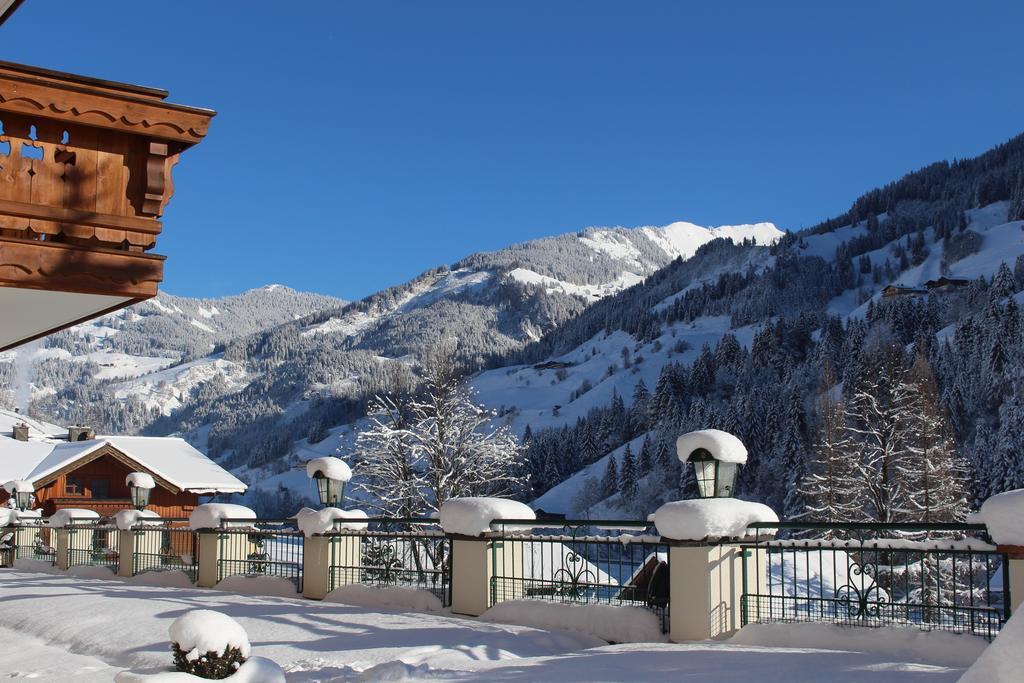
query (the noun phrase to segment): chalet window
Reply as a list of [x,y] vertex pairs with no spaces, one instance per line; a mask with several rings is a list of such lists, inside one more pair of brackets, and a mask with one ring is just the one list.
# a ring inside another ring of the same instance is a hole
[[84,495],[84,488],[81,479],[75,476],[68,476],[65,481],[65,495],[70,496],[79,496]]
[[105,479],[94,479],[90,481],[90,489],[93,499],[105,499],[109,498],[109,482]]

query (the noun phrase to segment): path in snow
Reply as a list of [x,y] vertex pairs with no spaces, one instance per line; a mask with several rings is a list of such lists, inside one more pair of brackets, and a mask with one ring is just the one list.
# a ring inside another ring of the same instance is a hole
[[687,680],[746,681],[755,675],[761,683],[827,680],[831,683],[854,681],[955,681],[964,670],[873,652],[849,652],[832,649],[766,647],[752,644],[702,642],[685,645],[645,644],[609,646],[582,635],[489,623],[437,614],[419,614],[292,599],[252,596],[205,589],[173,589],[140,586],[125,582],[14,570],[0,571],[0,595],[5,606],[0,653],[0,671],[48,681],[108,681],[115,670],[157,671],[170,665],[167,629],[174,618],[193,608],[215,609],[236,618],[248,631],[255,655],[272,658],[288,672],[288,681],[454,680],[517,681],[642,681]]

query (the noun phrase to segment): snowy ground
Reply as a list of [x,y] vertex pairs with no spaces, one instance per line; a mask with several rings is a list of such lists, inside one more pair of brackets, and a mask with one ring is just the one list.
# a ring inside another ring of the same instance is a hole
[[424,614],[292,599],[241,595],[214,590],[147,587],[116,580],[105,580],[5,569],[0,575],[0,595],[5,606],[0,635],[0,676],[51,681],[109,681],[118,670],[159,671],[170,663],[167,629],[174,618],[193,608],[215,609],[234,617],[247,629],[255,655],[275,659],[288,673],[288,681],[463,680],[512,681],[651,681],[675,680],[758,681],[955,681],[977,653],[978,644],[960,643],[940,634],[911,634],[901,641],[889,632],[858,629],[856,634],[830,627],[814,626],[816,637],[810,640],[792,627],[758,627],[727,643],[609,645],[585,635],[498,624],[440,614]]

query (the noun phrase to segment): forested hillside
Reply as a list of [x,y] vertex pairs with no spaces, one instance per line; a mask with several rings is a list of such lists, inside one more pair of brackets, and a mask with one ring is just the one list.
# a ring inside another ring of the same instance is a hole
[[[635,287],[604,300],[520,352],[517,361],[531,363],[553,355],[563,366],[554,372],[521,365],[487,373],[474,380],[486,402],[500,405],[529,442],[532,482],[539,506],[571,512],[613,511],[640,514],[678,493],[673,483],[692,488],[690,473],[681,470],[672,450],[676,435],[711,426],[738,434],[752,453],[739,478],[739,495],[766,502],[787,516],[838,517],[836,505],[846,506],[843,519],[899,520],[961,517],[968,504],[1002,490],[1024,486],[1022,410],[1024,341],[1019,308],[1024,290],[1024,137],[1018,137],[975,159],[934,164],[856,200],[848,212],[804,232],[788,235],[769,250],[710,243],[691,262],[673,264]],[[698,283],[691,275],[704,259],[740,258],[745,251],[752,263]]]

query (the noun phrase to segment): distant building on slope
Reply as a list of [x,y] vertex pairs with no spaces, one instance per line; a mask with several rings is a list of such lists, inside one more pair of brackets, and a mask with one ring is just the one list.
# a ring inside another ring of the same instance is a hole
[[[71,508],[92,509],[104,516],[133,507],[125,480],[130,472],[145,472],[152,476],[156,484],[148,508],[164,517],[187,517],[199,502],[200,496],[224,493],[243,493],[248,486],[182,439],[167,437],[96,436],[90,428],[74,427],[64,430],[57,426],[29,419],[15,412],[0,410],[0,484],[13,480],[29,480],[35,489],[35,507],[48,516],[60,509]],[[6,505],[9,496],[6,491],[0,491],[0,505]]]
[[925,283],[925,287],[930,291],[945,292],[966,287],[970,284],[970,280],[954,278],[943,276],[936,279],[930,280]]
[[912,296],[923,296],[928,293],[928,289],[917,287],[911,287],[891,284],[882,289],[882,298],[887,299],[891,299]]

